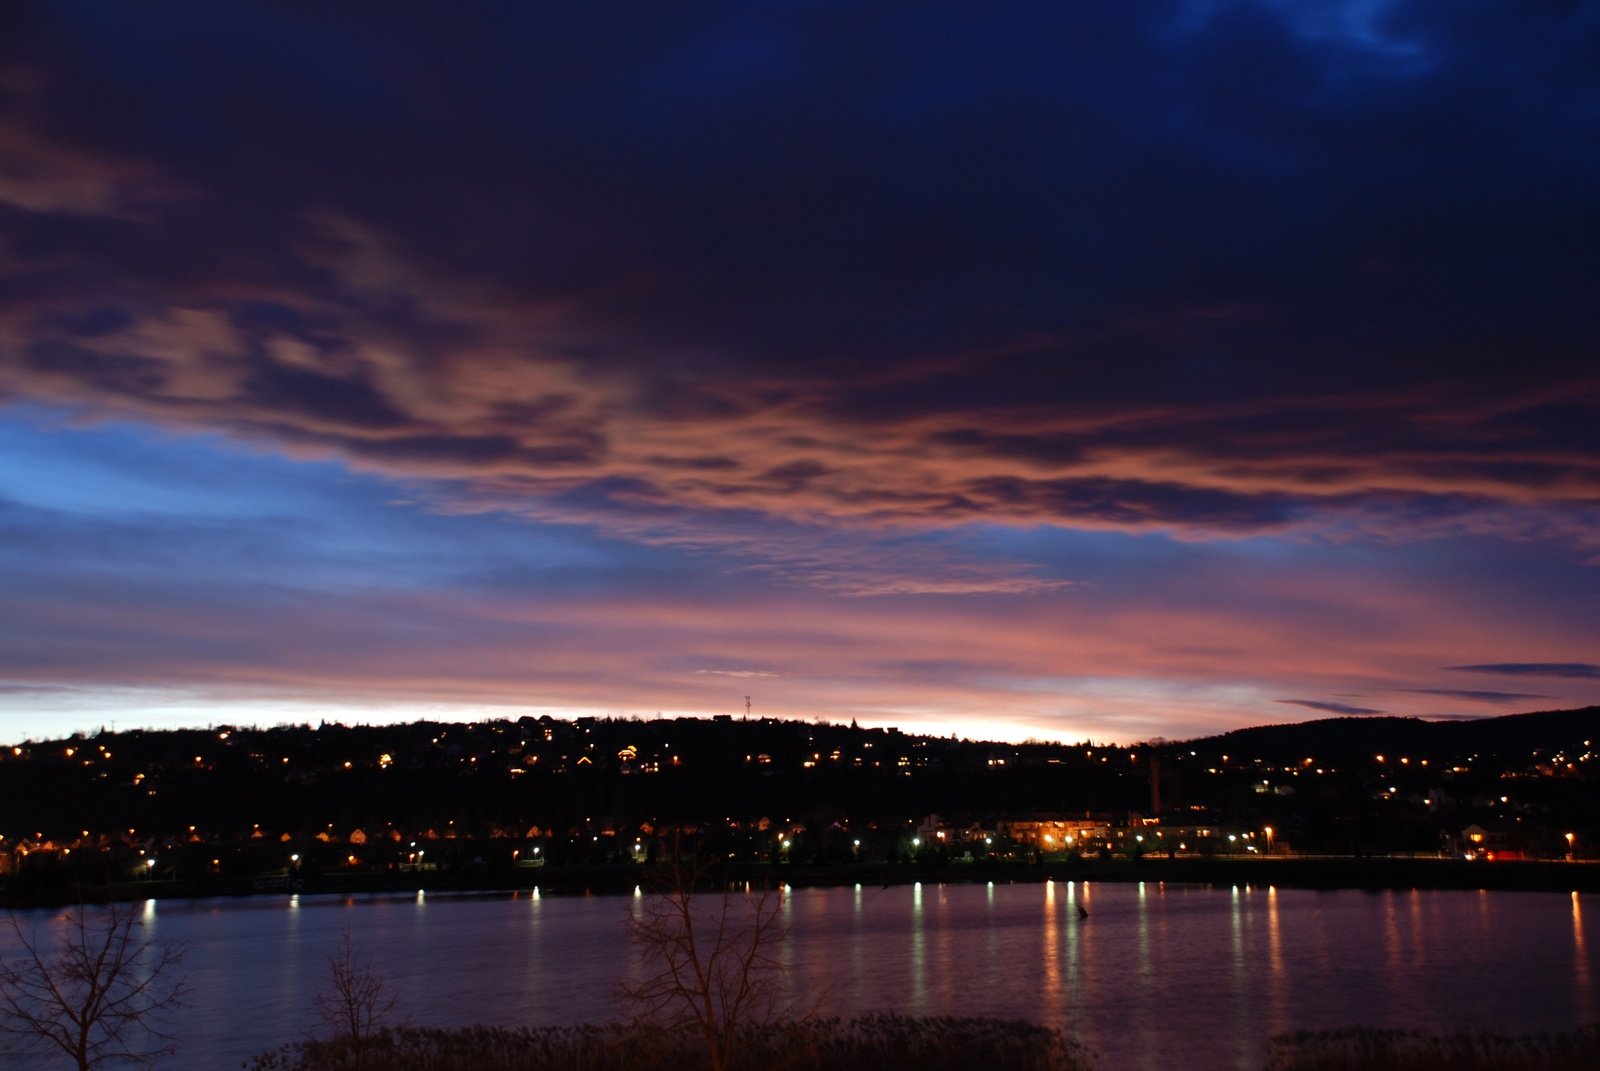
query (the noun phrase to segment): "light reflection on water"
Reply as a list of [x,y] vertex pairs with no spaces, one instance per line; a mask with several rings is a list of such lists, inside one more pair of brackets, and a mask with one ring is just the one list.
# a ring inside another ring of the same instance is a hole
[[[797,1007],[835,1016],[868,1011],[1018,1017],[1061,1027],[1097,1051],[1105,1068],[1260,1069],[1272,1033],[1355,1024],[1444,1030],[1480,1026],[1511,1032],[1568,1028],[1595,1019],[1593,902],[1575,894],[1310,891],[1271,888],[1047,883],[1042,885],[866,886],[790,891],[782,912],[791,934],[781,951]],[[638,897],[541,897],[537,892],[475,896],[306,897],[143,905],[142,922],[161,940],[185,942],[193,1002],[174,1023],[184,1041],[172,1068],[235,1068],[248,1056],[311,1031],[310,998],[324,983],[327,956],[348,930],[358,951],[391,982],[408,1020],[419,1025],[572,1023],[619,1017],[616,985],[638,969],[625,922]],[[23,925],[49,926],[51,915],[34,912]]]

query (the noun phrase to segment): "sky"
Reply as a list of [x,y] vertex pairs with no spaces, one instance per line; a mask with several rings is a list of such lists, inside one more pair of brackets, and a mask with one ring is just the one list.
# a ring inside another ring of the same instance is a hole
[[497,717],[755,712],[986,738],[1127,742],[1334,715],[1478,717],[1600,701],[1600,4],[1554,0],[1082,0],[1004,5],[858,3],[60,3],[0,11],[0,740],[109,727]]

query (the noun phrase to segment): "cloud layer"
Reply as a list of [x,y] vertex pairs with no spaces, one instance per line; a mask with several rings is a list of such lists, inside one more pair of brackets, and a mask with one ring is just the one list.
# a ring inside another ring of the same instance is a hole
[[[1132,612],[1191,612],[1183,592],[1158,589],[1169,555],[1192,585],[1203,558],[1172,547],[1236,545],[1278,580],[1213,592],[1220,621],[1312,620],[1336,636],[1343,611],[1322,577],[1396,578],[1428,547],[1519,573],[1457,592],[1442,575],[1407,582],[1412,620],[1444,631],[1451,611],[1504,618],[1512,591],[1595,590],[1586,565],[1600,556],[1600,333],[1590,307],[1600,284],[1599,72],[1590,53],[1600,14],[1581,4],[1167,2],[1147,5],[1024,4],[1004,17],[910,6],[689,4],[608,13],[569,5],[492,4],[446,18],[430,6],[40,7],[6,14],[0,56],[0,398],[16,421],[134,422],[228,458],[236,446],[373,477],[513,573],[523,560],[498,534],[506,517],[539,546],[593,538],[608,548],[592,584],[670,563],[682,598],[727,584],[825,616],[831,599],[1018,600],[1095,607],[1118,538],[1163,547],[1119,593]],[[1361,687],[1473,704],[1544,697],[1449,687],[1438,666],[1529,675],[1491,659],[1582,658],[1553,632],[1554,654],[1475,636],[1470,647],[1434,646],[1427,665],[1360,669]],[[1310,673],[1260,682],[1253,709],[1313,685],[1335,695],[1357,683]],[[1058,680],[1062,666],[1044,657],[973,673],[973,680]],[[731,663],[713,646],[688,674],[781,672],[760,656]],[[134,564],[181,570],[147,532]],[[82,659],[65,637],[94,632],[74,617],[46,662]],[[357,561],[318,571],[324,590],[349,590]],[[434,578],[432,559],[408,542],[395,563]],[[1130,656],[1116,673],[1140,681],[1161,668]],[[24,537],[49,524],[32,512],[11,522]],[[1396,563],[1350,567],[1346,547]],[[1334,699],[1286,699],[1314,710],[1345,711]],[[356,543],[380,529],[363,513]]]

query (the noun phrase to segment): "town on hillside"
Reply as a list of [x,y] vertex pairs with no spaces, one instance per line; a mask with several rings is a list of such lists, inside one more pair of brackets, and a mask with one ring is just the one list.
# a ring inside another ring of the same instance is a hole
[[740,864],[804,868],[986,865],[1024,867],[1055,862],[1431,858],[1496,862],[1600,859],[1599,707],[1456,722],[1379,717],[1331,719],[1248,729],[1200,740],[1135,744],[996,743],[798,719],[732,717],[635,719],[530,717],[482,722],[106,731],[0,748],[0,891],[15,901],[69,896],[100,887],[206,894],[290,887],[377,888],[448,879],[499,885],[553,881],[562,869],[642,868],[666,839],[691,837],[700,851]]

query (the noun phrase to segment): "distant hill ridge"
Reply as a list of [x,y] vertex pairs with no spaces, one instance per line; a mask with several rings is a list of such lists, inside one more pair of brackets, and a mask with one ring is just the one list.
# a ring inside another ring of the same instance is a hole
[[[1540,711],[1472,718],[1434,720],[1390,715],[1342,716],[1248,727],[1186,740],[1150,739],[1123,745],[1031,739],[1019,743],[962,737],[961,744],[977,748],[1009,748],[1023,751],[1090,746],[1233,756],[1284,757],[1418,751],[1504,751],[1588,747],[1585,741],[1600,740],[1600,704],[1574,709]],[[421,721],[398,723],[169,728],[134,728],[115,733],[81,732],[63,740],[26,741],[34,746],[107,738],[167,740],[183,748],[214,737],[218,727],[266,737],[345,734],[380,741],[443,731],[472,733],[495,726],[554,724],[646,728],[688,724],[706,732],[718,721],[738,737],[752,739],[775,728],[794,728],[834,735],[846,732],[844,724],[771,716],[747,720],[680,716],[668,718],[499,719],[472,723]],[[848,731],[874,737],[889,733],[903,740],[945,744],[956,739],[884,728],[855,728],[853,721]]]
[[1351,716],[1247,728],[1167,746],[1189,750],[1265,757],[1336,756],[1390,752],[1502,752],[1585,748],[1585,741],[1600,739],[1600,705],[1574,709],[1530,712],[1482,718],[1437,721],[1395,716]]

